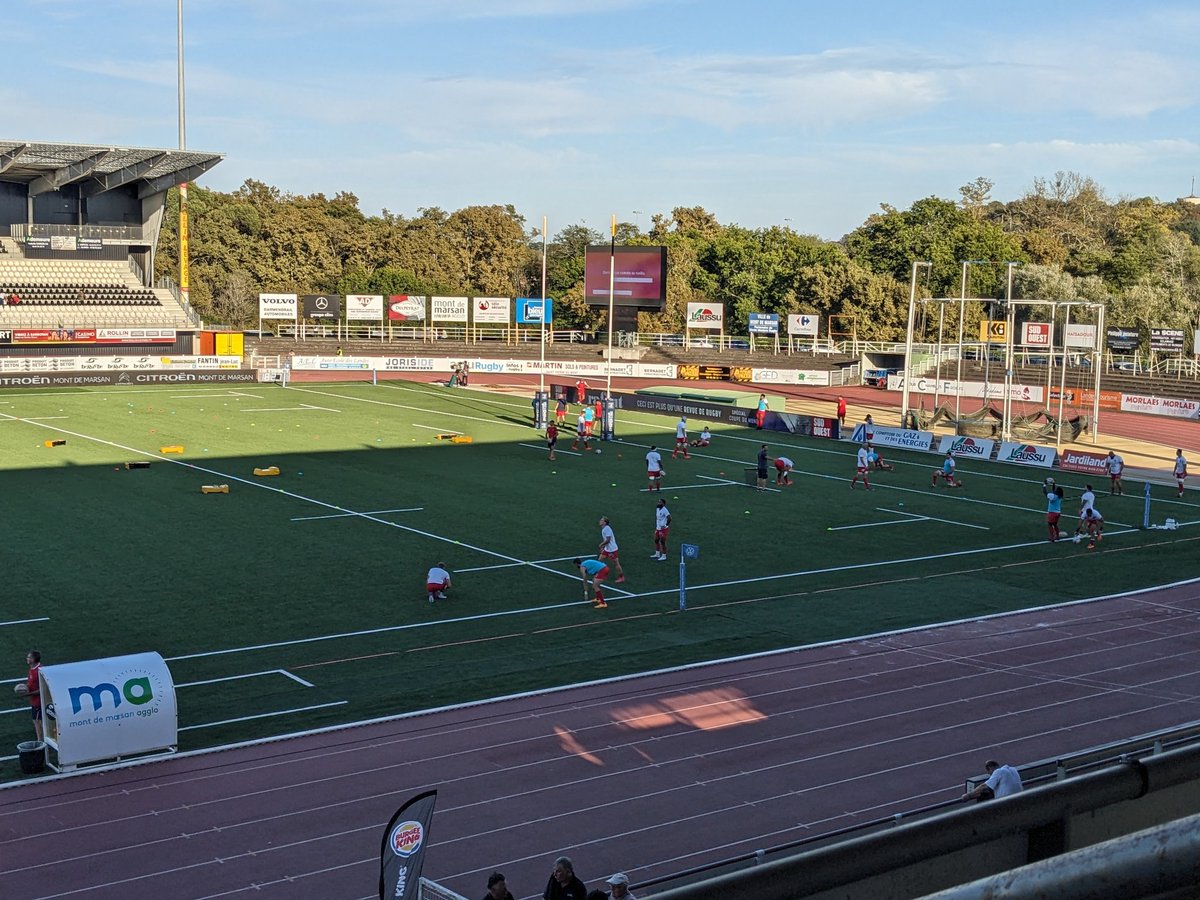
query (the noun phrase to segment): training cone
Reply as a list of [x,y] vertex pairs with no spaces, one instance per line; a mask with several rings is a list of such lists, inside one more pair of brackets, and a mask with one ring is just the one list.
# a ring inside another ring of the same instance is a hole
[[200,491],[204,494],[229,494],[229,487],[226,483],[222,485],[203,485]]
[[180,454],[184,453],[185,448],[181,445],[172,445],[170,446],[166,446],[160,447],[160,452],[164,454],[169,454],[173,453]]
[[256,476],[263,477],[280,475],[280,470],[278,466],[271,466],[269,467],[258,467],[254,468],[253,473]]

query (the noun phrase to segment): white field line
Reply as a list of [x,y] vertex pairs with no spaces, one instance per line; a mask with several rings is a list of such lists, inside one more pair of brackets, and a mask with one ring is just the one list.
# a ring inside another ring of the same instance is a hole
[[[575,576],[555,569],[524,561],[512,556],[475,545],[463,543],[450,537],[436,534],[380,518],[371,514],[345,509],[334,504],[303,495],[248,478],[218,471],[214,469],[77,432],[60,427],[36,422],[31,424],[49,431],[74,437],[125,451],[135,455],[176,465],[221,479],[277,494],[322,508],[358,517],[389,527],[508,561],[523,563],[551,574],[571,578]],[[18,418],[0,412],[0,421]]]
[[878,511],[905,516],[916,517],[928,521],[935,521],[958,526],[982,530],[990,530],[990,527],[978,525],[940,518],[921,514],[916,514],[901,510],[893,510],[885,508],[877,508]]
[[283,669],[273,669],[256,672],[222,677],[185,683],[176,684],[175,687],[179,688],[201,686],[230,681],[273,675],[282,675],[295,681],[307,687],[313,687],[313,684]]
[[[544,452],[548,452],[548,448],[546,446],[526,443],[520,443],[519,446],[542,451]],[[555,452],[557,454],[561,453],[562,454],[578,456],[582,456],[582,452],[573,451],[556,447]]]
[[270,408],[239,408],[238,411],[245,413],[257,413],[286,412],[307,411],[319,409],[319,408],[302,404],[298,406]]
[[344,410],[330,408],[307,404],[301,404],[301,408],[311,410],[326,411],[340,414]]
[[195,725],[179,727],[179,732],[215,727],[260,719],[277,717],[343,705],[347,705],[348,701],[343,700],[316,705],[301,707],[248,716]]
[[[700,474],[697,477],[718,482],[723,485],[728,485],[751,488],[757,490],[757,485],[749,485],[743,482],[726,478],[722,478]],[[764,487],[761,491],[766,492],[782,493],[782,490],[778,488]]]
[[[434,415],[444,419],[459,419],[486,423],[490,425],[519,428],[528,433],[529,425],[506,421],[494,418],[487,418],[457,413],[442,412],[421,407],[368,398],[359,397],[312,389],[302,388],[289,384],[284,390],[329,397],[335,399],[385,406],[391,408],[407,410]],[[453,430],[446,428],[436,428],[429,426],[418,426],[449,433]]]
[[923,517],[880,522],[875,522],[844,526],[830,527],[826,530],[832,532],[865,528],[897,525],[914,524],[923,521],[928,521]]
[[[506,563],[496,565],[466,568],[460,568],[453,570],[453,574],[469,572],[487,571],[506,568],[512,568],[528,564],[526,563]],[[572,560],[576,558],[589,558],[590,552],[555,558],[534,561],[538,563],[545,563]]]
[[452,429],[438,428],[433,426],[429,426],[417,423],[410,423],[411,427],[435,431],[442,433],[457,435],[461,435],[463,433]]
[[[353,517],[361,514],[347,512],[343,513],[316,516],[294,517],[289,520],[293,522],[313,521],[349,517]],[[415,508],[406,508],[375,510],[364,513],[361,515],[378,515],[402,512],[424,511],[424,507],[417,507]]]
[[[718,483],[699,485],[686,485],[670,486],[668,490],[673,491],[695,489],[702,489],[719,488],[731,486],[745,486],[740,483],[728,481],[720,479],[715,479]],[[657,489],[653,492],[648,488],[641,488],[638,493],[647,493],[662,492]]]
[[68,416],[37,416],[35,417],[26,417],[22,418],[22,421],[37,422],[41,421],[58,420],[68,419]]
[[[49,621],[49,617],[39,617],[20,620],[13,620],[0,622],[0,627],[12,625],[26,624],[38,622]],[[5,683],[0,680],[0,684]]]

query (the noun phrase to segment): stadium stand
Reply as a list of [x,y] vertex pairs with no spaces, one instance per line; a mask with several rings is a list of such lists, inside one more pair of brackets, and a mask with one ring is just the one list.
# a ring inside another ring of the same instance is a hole
[[154,260],[169,189],[196,178],[221,161],[222,155],[195,151],[0,140],[0,328],[83,327],[138,327],[189,328],[199,325],[198,317],[180,301],[172,287],[153,287]]

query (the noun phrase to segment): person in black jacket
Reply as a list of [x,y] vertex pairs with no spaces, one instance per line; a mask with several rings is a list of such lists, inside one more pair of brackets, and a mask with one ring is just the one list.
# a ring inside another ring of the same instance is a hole
[[586,900],[587,890],[584,884],[575,874],[573,864],[570,858],[562,856],[555,860],[553,871],[543,895],[543,900]]
[[507,889],[505,876],[501,873],[497,871],[492,873],[488,879],[487,885],[488,891],[483,900],[514,900],[513,896]]

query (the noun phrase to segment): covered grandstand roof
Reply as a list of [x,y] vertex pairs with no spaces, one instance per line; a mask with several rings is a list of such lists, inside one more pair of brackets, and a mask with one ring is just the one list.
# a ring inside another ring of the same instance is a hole
[[140,148],[97,145],[0,140],[0,181],[28,183],[30,196],[57,190],[69,184],[79,184],[82,196],[96,195],[130,183],[137,183],[139,196],[145,197],[194,180],[220,162],[225,155],[208,152],[161,148]]

